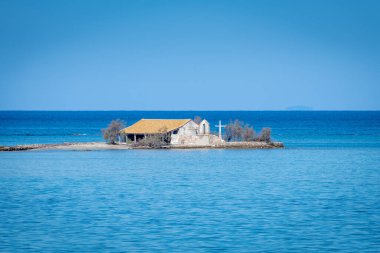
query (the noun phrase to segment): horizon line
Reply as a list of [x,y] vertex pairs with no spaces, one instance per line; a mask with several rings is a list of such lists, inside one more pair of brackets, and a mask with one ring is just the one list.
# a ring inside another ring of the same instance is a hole
[[85,110],[78,110],[44,109],[40,109],[36,110],[30,109],[18,109],[16,110],[12,109],[8,110],[4,110],[0,109],[0,112],[241,112],[245,111],[249,112],[253,111],[266,112],[264,111],[273,112],[320,112],[324,111],[329,112],[327,111],[336,112],[379,112],[380,109],[349,109],[345,110],[329,109],[324,109],[318,110],[314,109],[306,110],[294,110],[284,109],[252,110],[247,109],[241,110],[224,110],[226,109],[220,110],[145,110],[147,109],[141,110]]

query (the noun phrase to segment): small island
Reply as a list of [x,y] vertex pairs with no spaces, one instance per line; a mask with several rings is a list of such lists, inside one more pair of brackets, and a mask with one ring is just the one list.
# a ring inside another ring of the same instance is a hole
[[[265,149],[282,148],[285,146],[280,142],[273,142],[271,139],[271,132],[270,128],[263,128],[260,133],[256,135],[254,128],[238,120],[232,121],[226,125],[222,125],[220,120],[217,126],[219,133],[212,133],[210,130],[210,125],[208,121],[197,116],[193,119],[142,119],[130,126],[125,127],[123,121],[119,120],[114,120],[109,124],[108,128],[102,130],[104,138],[107,142],[83,142],[56,144],[39,144],[10,146],[8,147],[4,146],[0,147],[0,151],[44,150],[48,149],[53,150],[76,150],[80,151],[91,150],[111,150],[134,149]],[[226,131],[223,139],[222,132],[222,127]]]

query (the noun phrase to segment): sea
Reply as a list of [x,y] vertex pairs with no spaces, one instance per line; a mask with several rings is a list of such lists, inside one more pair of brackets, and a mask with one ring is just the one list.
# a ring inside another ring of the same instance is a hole
[[14,152],[0,152],[0,252],[380,252],[380,111],[0,111],[0,145],[102,141],[101,129],[106,127],[112,119],[122,119],[128,126],[142,118],[161,118],[170,119],[204,117],[210,122],[213,132],[220,119],[223,125],[236,118],[252,126],[258,134],[263,127],[271,127],[272,139],[285,143],[285,149],[257,150],[121,150],[75,151],[41,150]]

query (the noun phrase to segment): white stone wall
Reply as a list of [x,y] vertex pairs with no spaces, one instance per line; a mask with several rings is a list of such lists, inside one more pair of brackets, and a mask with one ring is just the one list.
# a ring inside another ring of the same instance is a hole
[[210,146],[211,145],[219,145],[225,143],[225,141],[224,140],[219,138],[218,136],[210,134],[209,137]]
[[225,141],[221,140],[220,140],[218,136],[212,135],[182,135],[176,134],[178,135],[172,135],[171,142],[172,145],[184,145],[205,146],[210,146],[219,145]]
[[180,136],[182,135],[176,134],[172,134],[171,136],[171,140],[170,144],[177,145],[175,144],[180,144]]
[[195,122],[191,121],[185,124],[185,125],[178,129],[178,133],[176,134],[172,134],[171,137],[171,144],[181,144],[184,142],[188,142],[184,139],[188,139],[190,140],[192,136],[197,136],[198,132],[198,126]]
[[202,134],[210,134],[210,126],[208,121],[207,120],[203,120],[199,125],[199,133]]
[[172,136],[171,143],[169,144],[176,145],[181,145],[208,146],[212,146],[219,145],[224,143],[224,141],[219,139],[219,137],[215,135],[210,134],[208,135],[175,135],[173,139],[173,134]]
[[197,135],[198,133],[198,126],[195,122],[191,121],[190,121],[187,123],[179,129],[178,134],[179,135],[184,135],[188,136]]
[[[218,136],[213,135],[209,134],[210,128],[209,123],[205,120],[199,125],[192,121],[190,121],[179,129],[177,134],[171,134],[171,145],[187,145],[202,146],[219,145],[225,141],[219,139]],[[203,128],[202,123],[205,123],[205,128]],[[201,129],[207,130],[205,132]]]
[[171,143],[173,145],[209,145],[209,140],[208,136],[202,135],[179,135],[173,136],[172,134]]

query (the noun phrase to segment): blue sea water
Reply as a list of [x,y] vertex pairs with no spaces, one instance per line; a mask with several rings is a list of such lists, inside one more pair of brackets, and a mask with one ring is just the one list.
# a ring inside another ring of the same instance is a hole
[[224,122],[237,118],[253,125],[258,132],[262,127],[271,127],[274,139],[285,143],[286,149],[266,150],[150,150],[72,151],[33,151],[0,153],[0,252],[332,252],[380,252],[380,112],[247,112],[122,112],[0,112],[0,145],[12,145],[30,143],[53,143],[79,141],[101,141],[100,128],[105,128],[111,119],[120,118],[131,124],[141,118],[191,118],[197,114],[206,118],[214,125],[220,120]]

